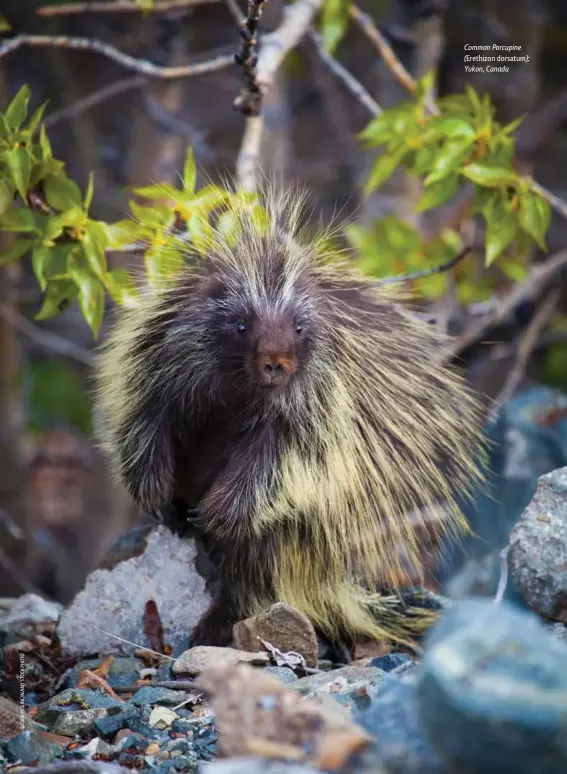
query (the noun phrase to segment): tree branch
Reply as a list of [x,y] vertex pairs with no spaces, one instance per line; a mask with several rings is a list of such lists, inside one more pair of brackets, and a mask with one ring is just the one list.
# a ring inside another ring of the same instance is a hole
[[91,14],[138,13],[163,13],[175,10],[180,10],[192,8],[201,5],[216,3],[219,0],[156,0],[152,6],[144,9],[130,0],[117,0],[113,2],[87,2],[74,2],[63,5],[46,5],[36,9],[36,15],[45,18],[68,16],[82,14]]
[[222,69],[233,64],[233,57],[229,55],[221,55],[209,60],[191,64],[170,67],[157,65],[147,60],[134,57],[124,53],[115,47],[100,40],[83,37],[51,36],[22,34],[6,40],[0,44],[0,58],[21,47],[27,46],[34,47],[51,47],[94,52],[106,57],[126,68],[147,76],[163,79],[168,79],[195,76]]
[[43,122],[47,130],[62,121],[73,118],[78,115],[90,109],[100,103],[134,88],[141,87],[147,82],[147,78],[143,76],[130,76],[100,88],[83,98],[66,107],[60,109],[48,115]]
[[[308,30],[315,15],[322,6],[324,0],[298,0],[293,4],[285,7],[283,11],[283,21],[275,31],[262,38],[255,73],[255,82],[263,96],[272,84],[276,73],[284,58],[298,43]],[[248,117],[244,135],[236,166],[238,184],[249,191],[255,190],[255,181],[263,128],[263,117],[259,114]]]
[[309,36],[316,47],[319,55],[323,61],[328,67],[343,83],[350,92],[367,108],[371,115],[376,116],[382,113],[382,109],[360,82],[339,62],[327,52],[324,46],[322,36],[313,30],[310,30]]

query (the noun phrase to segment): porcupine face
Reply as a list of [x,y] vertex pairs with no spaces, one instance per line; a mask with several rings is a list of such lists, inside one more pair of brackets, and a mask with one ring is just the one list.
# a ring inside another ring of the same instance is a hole
[[262,293],[249,294],[249,285],[236,286],[232,276],[230,283],[225,283],[218,277],[214,284],[215,310],[212,323],[217,350],[217,362],[225,380],[229,379],[238,387],[246,386],[253,392],[261,391],[263,395],[275,394],[290,387],[293,382],[300,379],[313,351],[316,340],[316,322],[307,301],[302,302],[301,293],[284,298],[276,282],[261,288]]

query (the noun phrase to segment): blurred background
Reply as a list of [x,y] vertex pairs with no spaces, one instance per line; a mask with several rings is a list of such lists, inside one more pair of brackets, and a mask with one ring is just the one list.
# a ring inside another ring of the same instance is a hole
[[[27,259],[0,266],[0,598],[35,590],[67,603],[116,536],[143,518],[131,508],[110,475],[93,440],[91,377],[96,341],[76,305],[48,322],[33,321],[43,298]],[[94,52],[24,45],[0,57],[0,107],[4,108],[24,83],[31,87],[32,109],[49,99],[44,119],[55,157],[66,162],[67,173],[84,190],[91,171],[95,180],[91,217],[111,222],[127,217],[131,188],[159,181],[178,182],[188,145],[193,147],[201,185],[234,171],[247,120],[231,104],[242,86],[240,69],[233,65],[207,74],[169,80],[146,77]],[[523,115],[528,116],[516,133],[518,162],[552,193],[567,200],[567,5],[564,0],[364,0],[359,4],[386,36],[399,59],[416,79],[437,67],[439,95],[462,92],[466,83],[490,93],[502,123]],[[468,236],[482,254],[483,236],[478,223],[468,215],[464,197],[423,216],[415,216],[416,182],[399,172],[367,199],[360,192],[376,154],[362,149],[357,136],[371,118],[366,107],[343,84],[322,57],[314,39],[307,35],[286,57],[264,101],[265,122],[260,155],[261,167],[307,186],[317,215],[327,220],[337,212],[365,225],[391,214],[407,219],[429,235],[449,224]],[[82,36],[104,41],[132,56],[166,66],[233,54],[240,44],[237,18],[247,7],[232,0],[197,0],[173,3],[158,13],[141,13],[139,8],[102,9],[103,2],[78,3],[1,0],[0,11],[11,27],[6,37],[22,34]],[[538,296],[515,308],[511,319],[463,353],[471,383],[490,399],[500,394],[517,362],[518,342],[537,309]],[[532,349],[511,394],[532,383],[567,391],[566,281],[560,278],[553,325]],[[334,55],[384,108],[408,96],[358,25],[351,24]],[[435,309],[452,332],[462,333],[515,278],[496,270],[488,283],[478,274],[469,305],[436,298]],[[520,45],[531,61],[510,66],[510,73],[466,74],[463,61],[465,44],[488,45],[494,43]],[[554,214],[546,243],[551,254],[565,247],[567,221]],[[260,29],[275,30],[282,20],[282,1],[268,0]],[[559,453],[543,462],[541,449],[534,453],[543,467],[566,463]],[[117,261],[122,266],[140,259],[122,254]],[[543,255],[535,247],[526,261],[537,262]],[[100,338],[113,318],[111,301]],[[62,13],[66,5],[80,5],[79,13]]]

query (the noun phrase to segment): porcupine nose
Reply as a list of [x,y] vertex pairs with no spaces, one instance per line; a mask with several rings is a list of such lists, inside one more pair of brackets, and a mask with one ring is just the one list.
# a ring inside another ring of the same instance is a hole
[[276,354],[265,355],[259,358],[258,366],[261,380],[265,386],[277,386],[286,381],[291,370],[291,358]]

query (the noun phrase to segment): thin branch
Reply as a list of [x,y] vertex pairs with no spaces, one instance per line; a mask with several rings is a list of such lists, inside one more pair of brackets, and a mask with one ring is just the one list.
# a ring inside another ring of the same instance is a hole
[[410,281],[437,274],[445,273],[454,267],[472,251],[472,246],[465,246],[457,255],[445,263],[435,267],[408,274],[395,275],[378,280],[376,284],[379,285],[388,284],[403,281]]
[[326,51],[323,42],[322,36],[313,30],[310,30],[309,36],[315,45],[319,55],[323,61],[334,74],[337,75],[350,92],[367,108],[371,115],[376,116],[382,113],[382,109],[365,88],[345,67]]
[[46,128],[50,128],[62,121],[74,118],[78,115],[111,98],[132,89],[143,86],[147,82],[147,78],[143,76],[131,76],[96,90],[90,94],[68,106],[55,111],[47,116],[43,122]]
[[481,340],[491,328],[505,320],[519,305],[535,296],[541,288],[567,266],[567,249],[555,254],[544,263],[533,267],[527,280],[523,283],[513,288],[487,315],[468,330],[443,351],[441,356],[443,361],[449,361],[460,355],[471,346]]
[[528,361],[535,348],[539,335],[550,319],[556,307],[560,293],[556,287],[547,296],[525,330],[520,342],[514,366],[507,377],[505,384],[496,397],[490,408],[489,422],[494,422],[502,405],[506,404],[514,395],[524,375]]
[[115,0],[115,2],[87,2],[75,2],[62,5],[47,5],[36,9],[36,15],[45,18],[68,16],[82,14],[90,14],[139,13],[152,13],[157,14],[177,10],[183,10],[202,5],[217,3],[219,0],[157,0],[150,8],[143,8],[130,0]]
[[169,79],[193,76],[220,70],[232,65],[234,61],[233,56],[223,55],[201,62],[177,66],[159,66],[147,60],[131,56],[121,51],[115,47],[102,41],[85,37],[50,36],[21,34],[0,43],[0,58],[24,46],[37,47],[52,47],[95,52],[129,69],[147,76],[163,79]]
[[[275,31],[262,38],[255,72],[256,82],[264,95],[272,84],[276,73],[284,58],[298,43],[308,30],[316,13],[320,10],[324,0],[296,0],[298,1],[284,8],[282,23]],[[248,117],[244,135],[236,166],[239,185],[252,192],[255,188],[256,171],[259,157],[263,127],[263,119],[261,115]]]
[[[369,15],[365,13],[354,4],[349,5],[349,15],[359,26],[370,41],[375,45],[384,61],[405,89],[411,93],[415,93],[417,86],[417,82],[407,70],[400,61],[384,36],[377,27]],[[440,111],[433,99],[429,96],[426,101],[426,106],[429,112],[433,115],[439,115]]]
[[94,359],[91,353],[87,350],[57,334],[40,328],[23,316],[5,307],[0,307],[0,316],[4,317],[15,329],[22,333],[35,343],[61,355],[68,357],[89,366],[93,365]]

